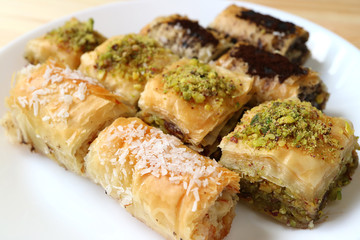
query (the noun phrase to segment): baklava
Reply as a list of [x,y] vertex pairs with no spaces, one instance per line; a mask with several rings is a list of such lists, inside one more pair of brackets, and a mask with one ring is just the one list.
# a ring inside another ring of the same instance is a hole
[[299,64],[304,63],[308,57],[310,53],[306,45],[306,43],[309,37],[309,33],[301,27],[289,22],[284,21],[246,8],[234,5],[230,5],[217,16],[209,26],[211,28],[228,35],[235,40],[245,41],[257,47],[267,51],[280,54],[288,58],[292,62]]
[[148,37],[135,34],[129,34],[127,35],[115,36],[109,39],[98,47],[93,51],[85,54],[81,57],[81,63],[79,70],[88,75],[97,79],[109,90],[123,97],[131,105],[136,106],[140,95],[148,79],[160,73],[164,67],[179,59],[177,56],[161,46],[156,40]]
[[63,25],[53,30],[38,38],[31,40],[27,43],[24,56],[32,64],[44,63],[48,58],[52,58],[69,66],[70,68],[75,69],[80,65],[80,56],[84,53],[92,50],[106,40],[106,38],[96,31],[94,29],[94,20],[90,18],[88,21],[82,22],[75,18],[72,18]]
[[201,149],[207,146],[211,146],[216,140],[220,132],[226,124],[235,114],[239,113],[251,97],[252,79],[244,75],[238,74],[217,66],[203,63],[196,59],[188,59],[184,58],[170,65],[162,74],[156,76],[148,81],[142,94],[139,101],[140,112],[139,115],[146,123],[160,127],[164,132],[172,134],[201,151]]
[[79,72],[47,60],[46,64],[30,65],[20,71],[16,75],[15,83],[6,102],[9,109],[2,123],[13,141],[30,145],[32,149],[49,157],[67,169],[81,175],[84,175],[84,158],[88,151],[89,145],[96,137],[99,132],[117,118],[121,116],[131,116],[135,114],[135,109],[122,103],[120,97],[111,93],[99,85],[96,80],[85,76]]
[[120,118],[99,134],[98,138],[91,144],[89,153],[86,158],[86,167],[88,175],[93,181],[104,187],[106,193],[118,201],[131,214],[168,239],[187,239],[191,240],[206,239],[223,239],[229,231],[233,220],[239,186],[239,175],[223,167],[215,161],[203,156],[183,145],[181,141],[173,136],[165,134],[160,130],[149,126],[137,118]]
[[224,52],[231,46],[231,42],[221,34],[215,31],[211,31],[201,26],[198,21],[192,20],[185,16],[176,14],[168,16],[156,18],[142,29],[140,33],[155,39],[163,46],[169,49],[180,57],[196,58],[203,62],[208,62],[215,59]]
[[225,54],[217,60],[216,64],[235,72],[248,75],[254,79],[254,83],[253,88],[254,94],[252,99],[250,105],[254,106],[266,101],[296,97],[303,101],[307,101],[320,110],[324,109],[329,96],[325,85],[316,72],[308,68],[302,67],[291,62],[282,55],[268,52],[243,42],[239,42],[234,46]]
[[356,151],[359,147],[352,125],[349,121],[341,118],[327,116],[306,102],[302,102],[296,99],[289,99],[266,102],[246,112],[235,130],[223,139],[220,145],[222,151],[221,164],[241,175],[241,186],[240,197],[248,202],[257,210],[265,212],[279,221],[296,228],[312,228],[322,215],[322,210],[328,201],[341,198],[341,187],[351,182],[351,176],[358,164],[358,157]]

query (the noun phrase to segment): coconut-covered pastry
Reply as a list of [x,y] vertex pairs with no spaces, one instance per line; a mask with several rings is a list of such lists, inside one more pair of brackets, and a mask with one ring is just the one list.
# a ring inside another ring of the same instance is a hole
[[140,33],[156,39],[163,46],[170,49],[173,52],[181,57],[196,58],[203,62],[208,62],[211,60],[215,59],[227,49],[231,46],[231,43],[218,32],[209,30],[201,26],[198,21],[192,20],[185,16],[174,14],[174,15],[159,17],[154,20],[143,28]]
[[311,104],[321,110],[324,109],[329,96],[325,85],[316,72],[308,68],[302,67],[291,62],[282,55],[268,52],[243,42],[239,42],[225,54],[217,60],[216,64],[235,72],[248,75],[254,79],[254,83],[253,88],[254,94],[250,104],[254,106],[266,101],[296,97],[303,101],[311,102]]
[[148,37],[134,34],[115,36],[109,39],[98,47],[93,51],[85,54],[81,57],[81,63],[79,70],[88,75],[97,79],[108,89],[123,97],[131,105],[136,106],[140,95],[148,79],[153,77],[161,72],[165,67],[179,58],[163,47],[155,40]]
[[111,93],[98,84],[96,80],[85,76],[79,72],[47,60],[46,64],[30,65],[16,74],[15,83],[6,102],[9,109],[2,124],[13,141],[30,145],[32,149],[49,157],[67,169],[81,175],[84,175],[84,158],[88,151],[88,147],[100,131],[120,116],[131,116],[135,114],[135,109],[122,103],[120,97]]
[[27,43],[24,57],[32,64],[44,63],[49,58],[50,58],[63,63],[73,69],[77,69],[80,64],[80,56],[84,53],[92,50],[106,40],[106,38],[96,31],[94,29],[94,20],[92,19],[82,22],[75,18],[72,18],[63,25],[53,30],[38,38],[31,40]]
[[216,140],[220,132],[226,124],[234,115],[241,111],[243,107],[251,97],[252,79],[245,75],[238,74],[217,66],[202,63],[196,59],[184,59],[174,63],[170,66],[161,74],[156,76],[148,81],[139,101],[139,106],[141,110],[139,115],[145,122],[158,126],[167,133],[173,134],[181,139],[185,142],[197,147],[201,148],[212,145]]
[[283,21],[268,15],[262,14],[246,8],[234,5],[230,5],[217,16],[209,26],[209,27],[225,34],[227,34],[235,40],[245,41],[259,48],[261,48],[267,51],[280,54],[288,58],[292,62],[299,64],[304,63],[308,57],[310,53],[306,45],[306,43],[309,37],[309,33],[301,27],[298,26],[290,22]]
[[292,227],[303,228],[314,228],[314,223],[320,219],[323,209],[328,201],[341,198],[341,188],[349,183],[354,170],[358,164],[358,157],[356,151],[359,147],[351,123],[343,118],[331,117],[327,116],[306,102],[288,99],[288,100],[269,101],[246,112],[235,130],[223,139],[220,145],[222,152],[220,163],[241,175],[241,197],[249,202],[255,209],[268,214],[277,220]]
[[195,240],[200,239],[222,239],[226,236],[230,229],[237,200],[237,194],[239,187],[239,175],[223,167],[215,161],[205,157],[185,146],[180,140],[173,136],[165,134],[160,130],[149,126],[137,118],[120,118],[99,134],[98,138],[91,144],[90,151],[86,158],[86,167],[88,175],[93,181],[104,187],[106,193],[118,201],[131,214],[168,239],[178,240],[183,239]]

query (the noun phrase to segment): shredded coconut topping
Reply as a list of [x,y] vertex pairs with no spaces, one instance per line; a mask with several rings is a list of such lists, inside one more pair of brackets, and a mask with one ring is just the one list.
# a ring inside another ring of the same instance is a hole
[[[31,93],[31,97],[25,96],[19,96],[17,99],[22,108],[28,106],[32,108],[35,116],[39,115],[39,110],[41,106],[47,104],[49,100],[46,95],[60,94],[59,100],[64,103],[55,113],[42,117],[43,122],[51,119],[57,121],[57,120],[64,121],[69,117],[69,110],[75,98],[83,102],[88,94],[87,83],[94,85],[100,85],[97,80],[86,76],[77,70],[72,70],[68,67],[62,68],[55,66],[55,63],[50,61],[46,66],[46,68],[42,76],[41,75],[42,81],[38,88],[34,87],[28,89]],[[34,76],[31,74],[36,70],[43,65],[29,65],[21,70],[18,74],[23,74],[28,77],[29,82]]]
[[110,164],[123,166],[128,159],[136,159],[134,170],[140,173],[141,175],[150,174],[158,178],[166,175],[172,184],[181,184],[188,194],[193,194],[194,198],[194,203],[192,211],[196,211],[200,199],[199,192],[200,187],[208,186],[210,182],[217,184],[217,178],[223,174],[219,164],[213,160],[208,159],[190,150],[184,146],[180,140],[172,136],[165,134],[160,130],[148,126],[133,120],[125,129],[122,125],[108,129],[111,133],[106,140],[105,147],[112,147],[112,141],[117,138],[120,138],[126,147],[118,149],[115,154],[116,160],[112,159],[109,162]]

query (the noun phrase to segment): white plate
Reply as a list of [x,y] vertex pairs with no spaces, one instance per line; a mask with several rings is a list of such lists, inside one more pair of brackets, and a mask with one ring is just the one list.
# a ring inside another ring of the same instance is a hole
[[[134,218],[105,194],[102,189],[89,181],[63,169],[53,162],[37,154],[29,152],[26,147],[9,144],[2,128],[0,137],[0,239],[128,239],[145,239],[158,240],[162,237]],[[304,19],[273,9],[253,4],[237,2],[237,3],[297,24],[306,28],[310,33],[309,46],[312,52],[312,58],[305,64],[319,72],[323,80],[327,84],[331,96],[325,112],[335,116],[342,116],[353,121],[357,136],[360,130],[360,79],[360,54],[359,50],[338,36]],[[312,230],[301,230],[288,228],[263,215],[259,214],[240,204],[237,209],[231,232],[226,239],[260,239],[264,240],[299,239],[360,239],[360,228],[358,224],[360,216],[360,192],[357,187],[360,182],[360,170],[355,173],[352,183],[343,189],[343,199],[331,204],[325,209],[326,221],[318,225]],[[114,35],[137,32],[147,23],[157,16],[176,13],[185,14],[194,19],[199,19],[201,24],[206,25],[231,2],[227,1],[171,1],[162,0],[158,1],[135,1],[114,3],[76,13],[72,15],[84,20],[90,17],[95,18],[95,28],[109,37]],[[25,44],[28,40],[36,37],[61,24],[71,16],[67,16],[33,31],[19,38],[0,50],[0,100],[8,96],[12,74],[26,64],[22,56]],[[3,103],[0,107],[0,116],[4,114],[6,110]]]

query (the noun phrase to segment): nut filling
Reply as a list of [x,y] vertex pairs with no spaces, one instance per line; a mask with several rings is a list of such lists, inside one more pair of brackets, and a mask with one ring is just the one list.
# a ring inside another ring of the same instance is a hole
[[257,179],[247,176],[243,176],[240,181],[241,187],[239,197],[248,203],[258,211],[262,211],[268,214],[291,227],[302,228],[312,228],[314,223],[319,220],[322,215],[322,209],[326,206],[328,202],[336,200],[341,200],[341,193],[342,187],[350,183],[352,179],[351,177],[358,165],[358,156],[354,150],[352,153],[352,161],[349,163],[342,166],[339,174],[337,177],[329,187],[322,199],[317,199],[313,202],[309,202],[305,200],[293,197],[292,193],[287,189],[274,184],[264,179]]

